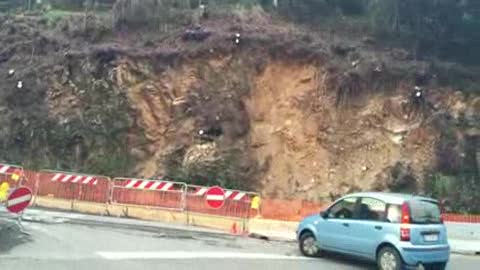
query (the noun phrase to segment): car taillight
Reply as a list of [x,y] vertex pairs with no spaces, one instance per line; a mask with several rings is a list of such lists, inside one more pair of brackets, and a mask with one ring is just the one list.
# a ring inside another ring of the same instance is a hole
[[401,210],[401,219],[400,236],[400,240],[403,241],[410,241],[410,210],[408,205],[405,201],[402,205]]

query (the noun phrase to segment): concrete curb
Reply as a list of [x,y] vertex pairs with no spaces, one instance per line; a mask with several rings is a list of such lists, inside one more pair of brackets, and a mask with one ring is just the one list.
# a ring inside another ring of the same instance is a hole
[[475,256],[480,255],[480,251],[477,252],[472,250],[467,250],[455,249],[451,249],[451,253],[456,254],[462,255]]
[[240,218],[210,215],[198,213],[186,212],[182,212],[135,205],[116,205],[79,201],[75,201],[46,197],[36,197],[34,206],[43,208],[77,212],[104,216],[121,217],[152,221],[164,222],[165,223],[199,227],[220,230],[224,232],[230,232],[234,223],[239,233],[248,231],[248,222],[244,219]]

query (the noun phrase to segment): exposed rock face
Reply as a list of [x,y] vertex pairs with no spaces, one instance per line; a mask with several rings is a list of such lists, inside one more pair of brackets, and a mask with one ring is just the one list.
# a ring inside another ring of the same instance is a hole
[[[335,63],[339,57],[346,57],[354,49],[338,47],[334,55],[320,57],[316,48],[301,45],[281,44],[245,38],[251,45],[236,50],[222,45],[174,51],[170,48],[152,49],[121,46],[117,44],[102,44],[65,52],[61,41],[34,36],[31,26],[25,26],[23,38],[52,47],[31,59],[31,48],[22,46],[1,50],[0,74],[8,74],[8,70],[15,69],[15,74],[8,76],[0,86],[0,159],[10,162],[55,169],[76,170],[120,176],[156,177],[162,175],[199,184],[218,184],[259,191],[268,196],[320,200],[355,190],[387,190],[414,191],[422,188],[425,172],[442,164],[441,153],[456,153],[444,163],[452,165],[452,171],[462,164],[465,141],[476,138],[478,149],[479,98],[469,98],[448,88],[430,87],[425,102],[417,104],[410,98],[415,79],[394,74],[388,65],[377,61],[346,61],[346,65]],[[394,56],[406,62],[409,58],[408,53],[397,51]],[[0,37],[1,44],[6,44],[11,34],[3,33]],[[23,82],[22,90],[14,87],[20,78]],[[476,160],[480,162],[479,151],[475,150]]]

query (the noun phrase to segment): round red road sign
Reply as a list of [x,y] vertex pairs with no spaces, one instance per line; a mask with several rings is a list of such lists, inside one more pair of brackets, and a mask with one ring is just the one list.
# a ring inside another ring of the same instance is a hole
[[10,194],[6,202],[6,208],[11,212],[15,213],[19,213],[23,211],[23,210],[27,208],[32,198],[32,193],[30,189],[26,187],[19,187]]
[[205,195],[207,205],[211,207],[212,208],[217,209],[221,208],[224,204],[225,200],[225,194],[224,190],[220,187],[216,186],[209,188]]

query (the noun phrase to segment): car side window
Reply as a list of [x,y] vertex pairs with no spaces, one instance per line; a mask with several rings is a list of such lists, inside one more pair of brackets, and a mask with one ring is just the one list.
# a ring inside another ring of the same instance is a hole
[[388,207],[387,214],[386,218],[388,222],[393,223],[400,223],[401,221],[401,205],[394,204],[390,204]]
[[353,197],[351,197],[343,200],[337,203],[329,209],[328,216],[329,218],[346,219],[352,219],[355,209],[357,198]]
[[358,219],[362,220],[381,221],[385,221],[386,209],[386,203],[380,200],[372,198],[362,198],[359,207],[358,215]]

